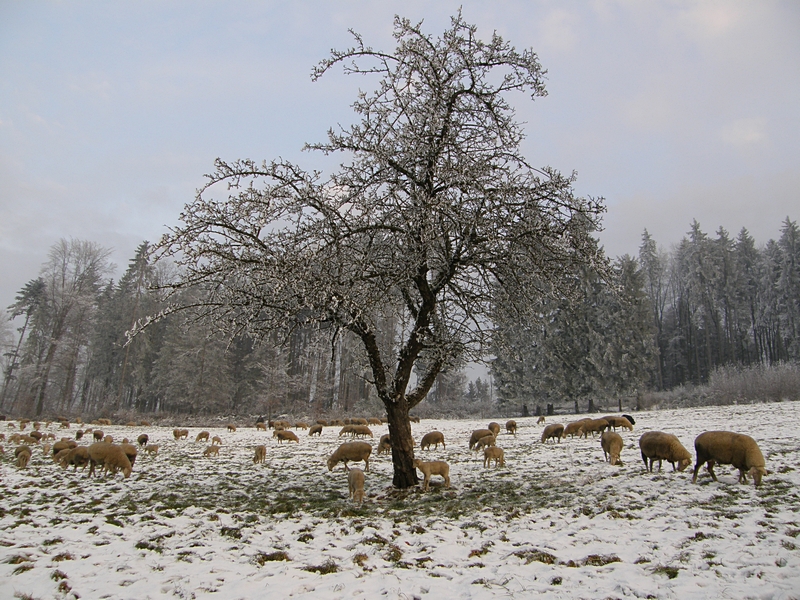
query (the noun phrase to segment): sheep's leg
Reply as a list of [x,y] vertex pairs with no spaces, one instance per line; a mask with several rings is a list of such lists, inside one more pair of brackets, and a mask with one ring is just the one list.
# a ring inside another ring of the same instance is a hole
[[715,474],[713,469],[715,462],[714,460],[709,460],[707,463],[707,469],[710,474],[715,482],[719,481],[718,480]]

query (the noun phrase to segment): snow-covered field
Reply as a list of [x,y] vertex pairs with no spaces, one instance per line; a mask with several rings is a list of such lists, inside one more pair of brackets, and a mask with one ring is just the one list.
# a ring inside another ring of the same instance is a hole
[[[339,445],[338,428],[326,428],[320,440],[299,432],[300,444],[279,444],[267,433],[242,425],[237,432],[209,429],[224,440],[218,458],[203,458],[205,444],[192,441],[199,429],[190,429],[190,440],[174,441],[170,429],[153,427],[102,427],[117,439],[146,432],[162,449],[155,459],[139,453],[131,478],[88,479],[85,472],[63,471],[37,449],[27,470],[14,468],[12,447],[0,459],[0,598],[305,598],[527,598],[539,594],[554,598],[800,598],[800,402],[637,413],[635,431],[624,431],[623,467],[606,464],[598,439],[569,439],[555,445],[540,443],[542,428],[534,419],[520,419],[517,437],[502,433],[497,443],[506,452],[506,468],[482,468],[482,458],[466,448],[470,432],[488,421],[424,421],[413,426],[415,439],[432,430],[443,431],[448,448],[416,453],[426,460],[441,459],[451,463],[452,488],[444,489],[435,476],[431,492],[391,490],[391,458],[374,455],[367,478],[367,501],[359,508],[348,502],[346,476],[341,465],[329,473],[324,460]],[[714,428],[748,433],[759,442],[770,472],[759,489],[738,484],[736,470],[718,466],[718,484],[703,470],[696,486],[691,483],[691,468],[676,474],[667,463],[661,473],[646,473],[639,454],[638,437],[647,430],[673,432],[692,453],[694,437]],[[256,444],[267,444],[267,463],[254,467],[252,456]],[[373,427],[375,447],[386,426]]]

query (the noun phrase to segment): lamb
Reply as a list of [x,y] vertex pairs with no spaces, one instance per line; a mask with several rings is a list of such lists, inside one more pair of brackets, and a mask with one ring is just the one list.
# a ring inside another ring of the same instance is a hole
[[588,419],[582,426],[582,435],[587,438],[590,431],[594,437],[595,432],[598,432],[602,434],[604,430],[609,428],[609,423],[604,419]]
[[348,478],[348,483],[350,499],[355,503],[362,504],[364,499],[364,488],[365,476],[363,471],[358,468],[349,469]]
[[31,451],[29,447],[22,445],[24,446],[19,446],[15,449],[16,465],[19,468],[26,468],[31,458]]
[[145,447],[145,451],[150,455],[153,456],[157,456],[159,449],[159,445],[151,444],[150,444]]
[[500,431],[500,427],[499,423],[493,422],[492,422],[486,427],[494,434],[492,435],[498,436]]
[[493,435],[492,431],[488,429],[479,429],[473,431],[470,438],[469,443],[469,449],[472,450],[481,438],[485,437],[488,435]]
[[212,455],[217,456],[219,455],[219,452],[220,446],[214,445],[209,445],[204,451],[202,456],[209,457]]
[[266,445],[260,445],[255,447],[255,454],[253,460],[254,464],[264,463],[266,458]]
[[441,461],[422,462],[418,459],[414,459],[413,464],[414,467],[423,473],[424,477],[423,486],[423,491],[428,491],[430,480],[432,475],[441,475],[444,479],[446,489],[450,487],[449,467],[448,463]]
[[564,424],[557,423],[553,424],[546,425],[543,431],[541,438],[542,443],[544,443],[549,439],[556,439],[560,444],[560,440],[564,433],[565,429]]
[[137,441],[140,446],[145,447],[147,444],[149,440],[149,436],[146,434],[142,434],[138,436]]
[[615,432],[604,431],[601,435],[600,441],[604,453],[604,457],[612,466],[624,464],[620,459],[620,455],[624,445],[622,437]]
[[[638,441],[642,458],[646,469],[652,472],[654,460],[658,460],[659,467],[658,471],[661,471],[663,459],[672,463],[673,472],[682,471],[688,467],[692,461],[691,453],[682,445],[677,437],[671,434],[657,431],[651,431],[643,434]],[[676,470],[676,462],[678,465]]]
[[316,434],[319,438],[320,437],[323,430],[323,426],[319,424],[314,424],[316,425],[312,425],[309,429],[309,436],[312,436]]
[[89,463],[90,466],[88,476],[91,477],[95,472],[95,467],[98,465],[102,466],[104,471],[111,471],[112,475],[116,474],[117,469],[121,469],[125,478],[129,478],[132,470],[132,466],[130,461],[121,447],[103,442],[96,442],[88,447]]
[[392,449],[390,436],[389,434],[385,434],[381,436],[378,447],[377,454],[390,454]]
[[208,441],[210,435],[208,431],[201,431],[201,432],[197,434],[195,441],[195,442],[204,441]]
[[372,449],[371,445],[366,442],[353,441],[355,442],[347,442],[341,445],[337,449],[328,459],[327,465],[330,472],[339,462],[343,462],[345,470],[349,471],[347,463],[351,461],[359,461],[363,460],[365,463],[365,471],[369,473],[369,459]]
[[516,435],[517,425],[516,421],[514,420],[510,420],[506,422],[506,431],[511,434]]
[[713,469],[714,464],[730,464],[739,470],[739,482],[747,484],[747,474],[752,475],[755,486],[759,486],[763,476],[768,474],[765,468],[765,461],[762,453],[754,439],[747,435],[724,431],[711,431],[700,434],[695,441],[697,459],[694,469],[692,482],[695,483],[701,465],[707,462],[707,468],[714,481],[718,481]]
[[299,444],[299,440],[297,436],[294,432],[287,430],[275,430],[273,433],[273,438],[277,438],[279,443],[281,443],[284,441],[294,441]]
[[496,437],[492,434],[483,437],[479,440],[475,447],[475,451],[479,451],[487,447],[495,446],[496,442]]
[[627,418],[619,416],[605,416],[601,419],[605,419],[614,430],[618,427],[622,427],[626,428],[631,431],[633,431],[633,425]]
[[434,431],[428,433],[424,435],[421,441],[420,446],[421,450],[429,449],[430,445],[434,445],[437,450],[440,442],[445,450],[446,448],[443,434],[438,431]]
[[212,439],[212,444],[218,445],[221,446],[222,444],[221,438],[220,437],[215,435]]
[[496,467],[505,467],[504,456],[504,452],[502,448],[494,447],[488,447],[484,449],[484,469],[490,466],[492,459],[494,462]]

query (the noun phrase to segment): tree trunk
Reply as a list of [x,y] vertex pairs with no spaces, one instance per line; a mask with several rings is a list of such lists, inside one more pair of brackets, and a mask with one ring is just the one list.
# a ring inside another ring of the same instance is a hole
[[413,441],[409,416],[409,405],[404,397],[396,401],[385,400],[392,451],[392,458],[394,470],[393,487],[400,489],[404,489],[418,485],[419,481],[416,471],[413,465],[414,456]]

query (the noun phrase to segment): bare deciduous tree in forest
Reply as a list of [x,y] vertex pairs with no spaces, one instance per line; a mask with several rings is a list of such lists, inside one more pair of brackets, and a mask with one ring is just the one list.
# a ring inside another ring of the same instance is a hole
[[[394,486],[404,489],[417,483],[408,413],[427,395],[439,372],[463,359],[479,359],[491,335],[491,308],[498,302],[524,308],[539,292],[538,281],[560,294],[572,281],[560,276],[566,267],[603,261],[591,239],[604,209],[601,200],[574,197],[573,179],[550,168],[533,169],[521,154],[522,131],[505,94],[520,91],[535,97],[545,95],[544,71],[532,50],[518,52],[496,33],[485,43],[459,13],[441,37],[426,35],[418,25],[396,17],[394,53],[373,50],[354,32],[355,46],[335,52],[313,70],[314,80],[340,64],[346,73],[378,77],[376,90],[360,93],[353,106],[361,122],[328,134],[328,142],[307,146],[326,154],[344,153],[349,161],[327,178],[281,160],[259,164],[250,160],[216,163],[216,170],[181,215],[182,222],[160,242],[160,256],[172,256],[185,271],[177,289],[201,285],[208,293],[192,307],[232,333],[243,332],[265,340],[271,332],[314,324],[355,335],[363,343],[376,392],[386,409],[393,446]],[[378,324],[389,317],[397,324],[388,340]],[[214,195],[220,184],[231,190],[223,200]]]

